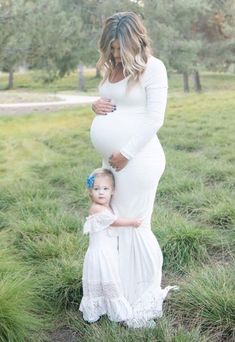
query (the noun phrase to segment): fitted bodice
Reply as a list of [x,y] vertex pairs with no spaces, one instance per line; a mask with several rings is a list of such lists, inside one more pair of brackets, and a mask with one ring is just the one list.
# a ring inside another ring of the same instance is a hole
[[107,80],[100,86],[99,91],[101,97],[111,99],[111,102],[117,106],[117,110],[130,109],[134,108],[141,112],[145,111],[146,100],[146,96],[145,91],[141,83],[139,82],[131,87],[128,91],[127,89],[128,81],[129,77],[115,83],[112,83]]
[[146,113],[146,104],[145,91],[141,84],[137,84],[127,92],[128,77],[118,82],[114,83],[107,81],[99,88],[101,98],[111,99],[111,102],[116,105],[116,110],[105,115],[97,115],[92,122],[91,131],[91,140],[95,148],[101,153],[104,158],[108,158],[113,152],[121,149],[125,143],[127,143],[131,136],[135,133],[136,129]]
[[105,115],[96,115],[92,123],[90,133],[92,142],[97,151],[101,153],[102,157],[106,160],[114,152],[121,152],[126,158],[131,159],[156,136],[157,130],[162,126],[163,122],[167,96],[167,79],[165,67],[161,61],[154,57],[150,56],[146,65],[146,69],[137,82],[128,87],[128,82],[129,76],[113,84],[107,80],[100,86],[99,90],[101,98],[111,99],[111,103],[116,104],[116,110]]

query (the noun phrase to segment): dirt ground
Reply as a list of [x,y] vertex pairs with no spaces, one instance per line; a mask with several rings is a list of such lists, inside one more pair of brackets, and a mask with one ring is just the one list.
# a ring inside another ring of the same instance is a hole
[[48,105],[42,107],[32,106],[28,107],[8,108],[0,108],[0,116],[18,116],[29,114],[44,114],[50,112],[55,112],[63,109],[81,106],[80,104],[62,104],[54,105],[52,106],[48,104]]
[[78,332],[71,330],[68,326],[67,328],[65,327],[66,328],[61,328],[54,331],[48,334],[48,338],[50,341],[51,342],[76,342],[78,341],[80,336]]
[[0,91],[0,116],[12,116],[30,114],[32,113],[37,114],[41,114],[54,111],[62,110],[68,108],[72,108],[91,103],[98,98],[95,96],[85,95],[81,93],[67,92],[62,92],[54,94],[50,93],[39,93],[27,91]]
[[41,102],[56,101],[60,101],[60,99],[56,94],[50,93],[39,93],[31,91],[14,90],[10,90],[8,91],[0,91],[0,104],[12,104],[16,103],[35,102]]

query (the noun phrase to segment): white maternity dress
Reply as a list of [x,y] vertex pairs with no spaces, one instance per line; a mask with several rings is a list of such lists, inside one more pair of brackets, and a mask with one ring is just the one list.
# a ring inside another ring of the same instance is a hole
[[117,239],[116,228],[110,226],[118,217],[106,208],[104,211],[87,217],[84,227],[84,234],[89,234],[89,246],[84,259],[82,280],[83,288],[83,296],[80,305],[79,310],[83,312],[83,318],[90,323],[97,321],[101,316],[106,314],[110,320],[118,322],[132,318],[132,308],[123,295],[120,278],[118,260]]
[[[129,77],[112,84],[108,80],[100,86],[100,97],[110,99],[117,107],[116,111],[103,115],[96,115],[91,126],[91,140],[95,148],[103,156],[103,167],[110,168],[115,174],[116,187],[112,202],[112,207],[117,210],[121,217],[135,217],[144,219],[142,225],[137,229],[130,228],[118,229],[119,268],[123,292],[125,297],[131,305],[133,318],[126,322],[131,327],[144,327],[149,320],[162,316],[162,303],[170,289],[178,289],[174,286],[168,286],[161,290],[162,267],[163,261],[162,251],[155,236],[151,230],[151,219],[158,182],[165,168],[165,155],[156,133],[163,124],[167,98],[167,74],[164,64],[157,58],[149,56],[146,68],[140,79],[139,83],[127,91],[127,82]],[[116,172],[109,166],[108,159],[111,154],[119,151],[130,160],[127,165],[122,171]]]

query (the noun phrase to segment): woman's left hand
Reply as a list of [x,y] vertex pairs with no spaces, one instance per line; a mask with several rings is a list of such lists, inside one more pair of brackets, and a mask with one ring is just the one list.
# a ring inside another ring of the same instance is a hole
[[114,171],[119,171],[123,169],[127,164],[128,163],[128,159],[125,157],[119,152],[114,152],[109,158],[109,163],[112,168],[116,170]]

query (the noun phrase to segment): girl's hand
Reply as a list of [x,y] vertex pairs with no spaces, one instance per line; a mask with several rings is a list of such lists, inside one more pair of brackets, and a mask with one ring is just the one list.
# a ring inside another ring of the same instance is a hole
[[109,163],[111,167],[117,171],[119,171],[123,169],[127,164],[129,160],[125,157],[119,152],[114,152],[109,158]]
[[138,219],[134,219],[133,222],[133,227],[136,228],[137,228],[141,225],[142,221],[143,220]]
[[99,99],[95,101],[92,105],[92,109],[96,114],[101,115],[107,115],[107,113],[112,112],[115,110],[116,110],[116,105],[114,105],[112,104],[110,99],[99,98]]

